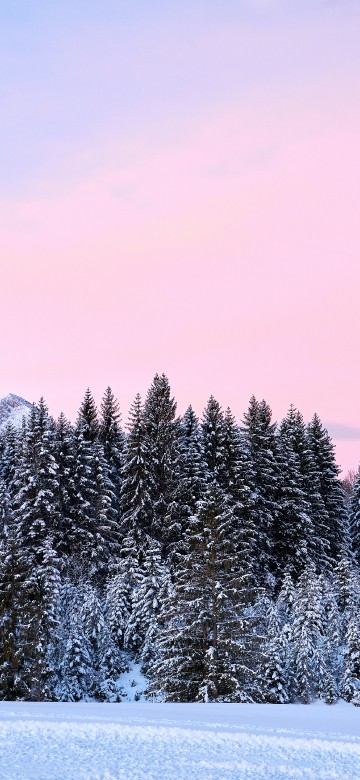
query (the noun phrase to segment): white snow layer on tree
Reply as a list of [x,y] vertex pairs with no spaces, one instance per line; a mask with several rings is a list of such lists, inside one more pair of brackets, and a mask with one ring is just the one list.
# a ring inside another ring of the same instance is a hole
[[153,780],[251,780],[289,780],[293,778],[324,780],[353,780],[360,777],[360,709],[342,702],[330,707],[320,703],[310,705],[178,704],[128,703],[113,704],[0,702],[0,775],[3,780],[116,780],[131,778]]

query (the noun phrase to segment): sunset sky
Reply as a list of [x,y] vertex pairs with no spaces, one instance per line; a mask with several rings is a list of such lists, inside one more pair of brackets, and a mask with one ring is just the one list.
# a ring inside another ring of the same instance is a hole
[[12,391],[32,401],[44,395],[55,417],[62,409],[72,420],[88,385],[98,401],[109,383],[120,401],[124,422],[136,391],[144,395],[156,371],[167,373],[181,413],[190,402],[200,414],[211,392],[240,419],[252,394],[267,400],[279,420],[293,402],[308,420],[316,410],[336,440],[338,459],[345,471],[360,462],[360,7],[359,0],[155,0],[2,0],[0,18],[0,130],[1,372],[0,397]]

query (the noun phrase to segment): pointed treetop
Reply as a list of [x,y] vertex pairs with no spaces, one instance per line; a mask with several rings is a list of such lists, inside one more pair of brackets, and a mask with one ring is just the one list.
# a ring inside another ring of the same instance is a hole
[[89,388],[85,392],[84,398],[79,410],[77,422],[77,427],[81,432],[85,441],[93,442],[98,438],[99,430],[99,426],[97,408],[92,394]]

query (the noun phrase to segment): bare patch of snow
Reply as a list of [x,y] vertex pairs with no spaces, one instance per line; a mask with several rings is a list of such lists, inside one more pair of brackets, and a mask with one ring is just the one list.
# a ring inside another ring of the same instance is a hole
[[120,690],[125,701],[132,702],[144,701],[145,699],[144,693],[148,685],[148,680],[141,672],[141,665],[131,661],[129,664],[129,669],[127,672],[123,672],[119,677],[117,681],[117,688]]
[[142,703],[96,704],[0,702],[0,777],[4,780],[121,780],[130,778],[153,780],[189,780],[193,778],[200,780],[288,780],[295,778],[310,780],[353,780],[360,776],[360,710],[342,702],[331,707],[323,705],[163,704]]

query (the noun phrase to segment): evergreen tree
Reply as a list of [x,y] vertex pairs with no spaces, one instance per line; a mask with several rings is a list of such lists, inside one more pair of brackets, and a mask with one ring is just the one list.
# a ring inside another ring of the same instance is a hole
[[326,704],[332,704],[336,702],[339,696],[339,687],[338,683],[340,676],[340,664],[339,660],[341,643],[342,639],[341,634],[341,619],[334,591],[333,582],[326,579],[323,575],[320,579],[322,591],[323,614],[324,626],[319,651],[319,686],[318,695]]
[[350,507],[350,529],[352,549],[357,563],[360,567],[360,468],[359,470],[354,484]]
[[84,590],[84,597],[80,615],[89,650],[89,654],[91,665],[91,679],[88,691],[98,699],[112,701],[120,701],[120,693],[117,689],[116,681],[123,668],[119,651],[111,637],[105,621],[105,616],[102,603],[94,587],[87,585]]
[[255,546],[257,552],[256,565],[256,573],[260,582],[272,583],[272,575],[276,569],[276,563],[274,559],[274,536],[279,510],[278,503],[279,481],[279,470],[277,456],[276,431],[276,424],[272,423],[270,407],[263,401],[259,402],[252,396],[248,410],[244,416],[243,431],[244,438],[251,476],[253,512],[256,533]]
[[360,632],[358,616],[358,611],[352,611],[348,618],[347,627],[345,638],[345,666],[342,684],[342,694],[345,700],[353,703],[357,706],[360,706]]
[[55,438],[55,456],[57,467],[57,474],[59,505],[59,513],[57,516],[58,521],[54,529],[54,546],[65,568],[69,567],[73,552],[72,545],[71,520],[73,508],[76,502],[76,493],[74,474],[75,476],[75,442],[73,429],[62,412],[56,425]]
[[33,407],[24,439],[21,457],[15,480],[16,493],[14,503],[16,514],[16,543],[18,551],[18,605],[17,634],[19,645],[19,688],[23,698],[39,700],[50,697],[49,681],[52,671],[49,665],[50,639],[56,624],[55,607],[58,598],[60,562],[54,549],[54,530],[59,525],[59,500],[56,462],[54,452],[54,427],[42,398],[37,406]]
[[61,701],[78,701],[89,698],[89,694],[92,689],[94,672],[93,669],[90,644],[85,634],[80,612],[74,609],[71,613],[71,619],[69,625],[69,632],[67,636],[64,651],[60,663],[60,679],[56,689],[57,698]]
[[161,549],[159,543],[150,539],[141,570],[138,576],[136,585],[131,594],[131,612],[125,634],[125,647],[133,651],[136,658],[142,662],[146,669],[154,659],[155,649],[155,641],[159,629],[158,625],[162,606],[171,591],[169,573],[164,564],[161,557]]
[[155,489],[151,469],[151,453],[148,439],[145,429],[141,400],[138,393],[130,410],[129,419],[129,430],[124,453],[124,462],[122,472],[121,501],[122,523],[123,534],[136,528],[146,533],[150,532],[154,518],[154,510],[152,498]]
[[177,444],[179,425],[175,419],[176,409],[176,403],[172,397],[169,382],[166,376],[156,374],[145,401],[143,413],[143,418],[149,456],[149,469],[151,476],[149,483],[149,493],[153,508],[152,534],[161,542],[166,538],[165,516],[174,490],[174,473],[177,454]]
[[119,531],[114,504],[115,500],[112,483],[109,474],[109,469],[103,454],[102,445],[98,442],[92,442],[84,438],[82,428],[77,428],[75,442],[75,466],[74,473],[75,495],[71,515],[69,531],[69,542],[73,551],[74,567],[74,572],[78,571],[80,577],[87,576],[100,583],[106,579],[109,569],[113,564],[119,550]]
[[319,649],[322,643],[323,627],[321,592],[314,567],[311,563],[304,571],[299,579],[296,590],[293,612],[292,639],[294,654],[295,695],[303,703],[308,704],[315,697],[319,689]]
[[360,578],[358,572],[353,568],[347,567],[350,574],[343,600],[344,606],[343,621],[344,643],[344,658],[343,671],[341,683],[341,695],[348,701],[360,706],[360,633],[359,620],[360,598]]
[[335,563],[342,557],[349,546],[349,533],[348,516],[344,491],[339,477],[340,469],[337,465],[335,459],[334,446],[327,431],[322,425],[316,413],[308,427],[308,438],[313,459],[319,479],[321,496],[323,500],[327,514],[326,540],[329,546],[329,554],[331,562]]
[[206,477],[209,484],[214,482],[224,490],[227,486],[227,476],[225,462],[225,439],[224,416],[221,407],[214,397],[210,396],[208,403],[204,411],[202,422],[202,432],[204,459],[206,466]]
[[19,546],[30,562],[30,568],[42,560],[43,547],[49,537],[53,538],[54,530],[59,524],[59,516],[60,508],[53,426],[42,398],[39,405],[33,407],[24,439],[22,452],[19,461],[14,483],[16,493],[14,500],[17,518],[17,536]]
[[14,519],[13,516],[15,488],[15,479],[17,466],[18,448],[18,437],[15,429],[9,424],[0,437],[0,539],[6,539]]
[[244,446],[239,428],[229,407],[225,412],[223,425],[224,437],[223,447],[224,453],[224,459],[223,463],[224,469],[224,481],[223,486],[233,513],[235,523],[234,529],[236,544],[236,552],[243,571],[249,573],[254,571],[254,561],[257,555],[256,546],[256,530],[254,520],[251,473],[247,460]]
[[1,542],[0,547],[0,699],[12,700],[17,698],[19,692],[18,687],[18,673],[21,656],[18,645],[17,639],[20,608],[18,597],[18,554],[13,527],[10,526],[6,539]]
[[263,650],[264,662],[264,685],[263,696],[265,701],[272,703],[279,703],[283,704],[289,702],[289,688],[290,670],[288,666],[289,654],[289,638],[288,623],[281,627],[281,618],[276,603],[270,602],[267,618],[267,628]]
[[99,436],[99,424],[97,408],[92,394],[89,388],[88,388],[85,393],[82,403],[79,410],[77,422],[77,429],[81,430],[84,441],[89,442],[95,442]]
[[106,586],[105,599],[105,612],[108,629],[113,640],[119,648],[123,648],[125,633],[130,614],[131,604],[131,590],[129,585],[129,581],[125,567],[119,566],[120,570],[109,579]]
[[286,436],[297,459],[301,480],[301,487],[305,494],[305,498],[308,505],[306,511],[310,518],[307,537],[307,543],[309,559],[313,560],[318,571],[328,570],[331,565],[330,546],[328,535],[328,516],[322,494],[318,469],[314,457],[308,432],[301,413],[291,406],[288,414],[282,424],[281,429],[286,431]]
[[199,422],[191,406],[186,411],[180,423],[177,456],[174,466],[174,488],[165,518],[165,537],[167,544],[167,560],[172,567],[176,565],[176,552],[182,548],[182,542],[189,518],[196,512],[197,504],[203,494],[205,487],[205,478],[206,474]]
[[110,387],[108,387],[104,394],[101,405],[101,414],[99,436],[103,446],[105,459],[108,465],[115,496],[115,505],[118,518],[120,513],[121,476],[123,463],[123,456],[125,444],[125,436],[120,424],[120,416],[119,405]]
[[308,563],[314,559],[314,530],[310,513],[310,505],[304,489],[304,484],[299,455],[294,434],[294,422],[297,422],[293,408],[291,408],[287,418],[280,427],[278,438],[279,483],[278,487],[279,503],[279,508],[275,525],[273,539],[275,564],[280,576],[287,569],[296,579]]
[[158,640],[158,659],[150,669],[157,685],[164,692],[168,700],[193,701],[223,700],[248,701],[258,694],[253,665],[256,654],[254,650],[253,619],[248,609],[251,597],[248,586],[248,577],[239,571],[234,554],[233,520],[221,490],[214,483],[199,504],[198,513],[190,519],[187,535],[187,548],[180,561],[174,585],[175,590],[169,604],[164,604],[164,609],[169,618]]

